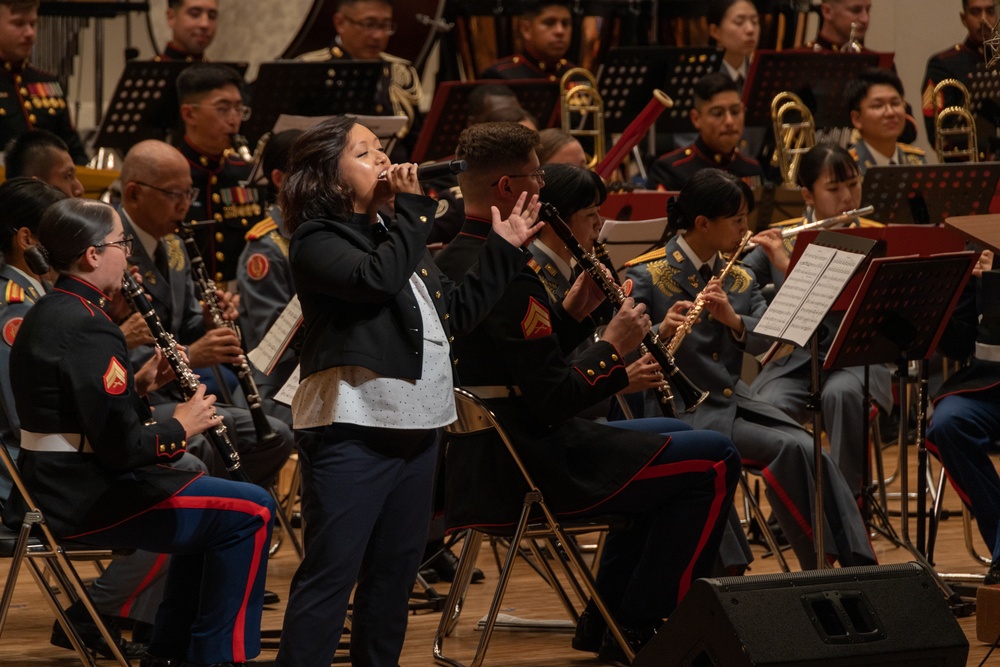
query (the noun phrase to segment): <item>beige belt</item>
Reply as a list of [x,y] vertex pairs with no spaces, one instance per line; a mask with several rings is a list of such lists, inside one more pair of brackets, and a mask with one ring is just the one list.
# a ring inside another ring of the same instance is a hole
[[462,388],[481,399],[510,398],[522,395],[519,387],[513,386],[496,385],[494,386],[462,386]]
[[1000,362],[1000,345],[992,345],[976,342],[974,355],[978,360],[993,362]]
[[22,429],[20,447],[25,450],[41,452],[75,452],[94,453],[90,443],[81,433],[35,433]]

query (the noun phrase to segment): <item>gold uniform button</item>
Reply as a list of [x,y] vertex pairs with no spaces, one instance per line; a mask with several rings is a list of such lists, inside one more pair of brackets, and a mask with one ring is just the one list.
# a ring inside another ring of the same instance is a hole
[[382,113],[384,107],[380,104],[377,104],[376,107],[376,112],[378,113]]
[[212,202],[215,203],[220,203],[221,199],[220,195],[217,193],[213,193],[212,196]]
[[732,389],[728,388],[727,388],[723,390],[723,393],[724,397],[728,398],[732,397],[733,393]]
[[0,108],[0,116],[5,116],[7,112],[5,108]]
[[459,363],[459,358],[458,360],[457,358],[453,360],[453,366],[457,366]]
[[219,283],[223,280],[223,275],[220,271],[215,274],[215,280],[218,284]]
[[618,362],[619,358],[617,354],[612,354],[611,357],[612,361]]
[[713,361],[714,361],[718,362],[720,359],[720,355],[717,353],[713,353],[712,356]]
[[175,451],[177,447],[176,443],[171,443],[170,448],[171,451]]
[[427,217],[422,215],[419,218],[420,222],[425,223],[427,222]]
[[450,319],[450,315],[449,313],[445,313],[443,317],[444,320],[446,320]]
[[428,273],[427,269],[421,269],[421,274],[423,277],[427,277],[428,275]]
[[223,220],[223,216],[221,213],[217,213],[212,217],[218,222],[222,222]]
[[159,448],[160,453],[161,452],[165,452],[166,450],[166,445],[162,444],[161,444]]
[[449,340],[449,343],[454,343],[455,339],[454,336],[450,336],[448,340]]
[[207,167],[209,162],[207,157],[202,155],[199,159],[200,164],[205,167]]
[[32,115],[29,115],[29,122],[33,125],[37,122],[37,118],[34,114],[30,114]]
[[56,110],[53,108],[49,108],[48,111],[49,115],[53,115],[52,116],[56,115]]
[[439,299],[442,297],[442,293],[440,291],[436,291],[435,294],[435,298]]
[[242,219],[241,220],[241,225],[245,227],[248,226],[248,219],[244,218]]
[[224,261],[225,257],[223,252],[216,252],[215,256],[218,261]]
[[27,88],[22,87],[19,91],[22,96],[26,96],[28,93],[28,92]]
[[606,363],[603,361],[602,360],[599,364],[599,366],[601,369],[605,369],[606,367]]
[[218,183],[218,179],[216,175],[212,175],[209,181],[211,185],[214,185]]
[[216,242],[220,242],[220,243],[224,241],[224,237],[223,233],[219,232],[216,232],[215,237]]
[[181,447],[186,447],[187,444],[186,440],[182,440],[181,443]]
[[592,369],[588,369],[587,371],[587,375],[591,377],[592,377],[596,374],[595,373]]

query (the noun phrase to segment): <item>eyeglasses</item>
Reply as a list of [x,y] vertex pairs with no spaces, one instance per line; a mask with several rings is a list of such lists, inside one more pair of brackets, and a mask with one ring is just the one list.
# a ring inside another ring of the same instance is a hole
[[[544,170],[540,168],[527,174],[507,174],[506,177],[511,178],[532,178],[541,186],[545,184],[544,177]],[[491,186],[496,186],[499,182],[502,176],[492,183]]]
[[117,241],[104,242],[92,244],[92,247],[97,248],[116,246],[123,250],[126,255],[132,255],[134,236],[128,234],[124,239]]
[[345,15],[342,15],[345,21],[360,28],[362,31],[370,33],[383,32],[390,36],[396,32],[397,26],[395,22],[391,21],[380,21],[373,19],[362,21],[355,20]]
[[143,182],[131,181],[137,185],[144,186],[163,193],[176,203],[190,202],[192,200],[196,199],[200,191],[198,188],[193,188],[183,191],[168,190]]
[[226,104],[210,105],[193,103],[189,106],[198,107],[205,107],[213,109],[219,117],[225,117],[235,113],[242,121],[248,120],[251,116],[252,111],[251,107],[240,104],[234,105]]

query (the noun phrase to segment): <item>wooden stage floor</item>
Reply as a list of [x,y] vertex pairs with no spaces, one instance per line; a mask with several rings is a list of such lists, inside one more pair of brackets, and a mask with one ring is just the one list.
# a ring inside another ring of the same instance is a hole
[[[0,642],[0,663],[3,667],[68,666],[80,663],[73,652],[51,646],[48,641],[53,619],[47,606],[26,569],[21,570],[13,606]],[[570,649],[570,634],[499,630],[494,634],[486,664],[513,667],[597,666],[603,664],[595,656]],[[471,660],[480,635],[474,628],[475,622],[485,614],[497,575],[492,555],[485,544],[478,564],[486,571],[486,582],[473,586],[457,630],[446,644],[447,654],[464,661]],[[564,619],[565,615],[555,596],[543,585],[536,574],[522,563],[516,570],[504,604],[504,613],[538,619]],[[957,496],[949,487],[945,494],[945,508],[955,515],[942,522],[935,553],[938,572],[983,574],[986,567],[976,564],[966,551]],[[431,656],[432,639],[440,617],[440,613],[424,611],[411,615],[405,648],[400,663],[404,667],[423,667],[435,664]],[[270,561],[267,587],[282,596],[282,603],[265,611],[263,625],[268,629],[280,628],[289,584],[297,563],[293,550],[286,543]],[[971,642],[969,665],[980,665],[989,647],[975,638],[976,617],[972,616],[958,620]],[[884,538],[876,537],[872,542],[882,564],[911,561],[907,550],[895,547]],[[750,575],[778,572],[773,558],[762,558],[762,548],[755,547],[755,559]],[[890,471],[895,468],[896,447],[885,449],[886,467]],[[998,648],[985,664],[1000,667],[1000,652]],[[7,577],[7,560],[0,563],[0,583]],[[976,532],[975,539],[979,553],[987,553]],[[259,658],[265,660],[274,657],[274,651],[265,651]],[[435,586],[443,595],[447,590],[447,583]],[[797,566],[791,552],[786,551],[794,570]],[[915,471],[915,456],[910,455],[910,468]],[[898,510],[899,503],[890,500],[890,509]],[[897,516],[892,522],[898,530],[900,520]],[[919,625],[913,632],[921,632]]]

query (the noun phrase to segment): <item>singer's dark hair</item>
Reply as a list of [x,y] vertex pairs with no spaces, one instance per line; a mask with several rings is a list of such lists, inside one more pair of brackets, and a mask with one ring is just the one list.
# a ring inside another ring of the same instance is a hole
[[312,219],[345,219],[353,214],[354,193],[341,176],[339,166],[341,156],[346,147],[349,132],[357,124],[354,119],[344,116],[335,116],[308,129],[293,143],[287,164],[286,177],[279,195],[279,201],[288,233],[292,233],[303,223]]
[[801,160],[798,175],[798,184],[802,187],[812,190],[819,178],[827,171],[831,171],[837,184],[861,175],[859,166],[848,150],[837,144],[829,143],[821,143],[808,150]]
[[277,199],[278,188],[272,180],[271,173],[276,169],[282,172],[287,172],[288,163],[292,145],[302,135],[303,131],[298,129],[289,129],[273,135],[268,141],[263,149],[261,160],[263,171],[268,183],[268,201],[273,202]]
[[602,204],[607,197],[607,190],[601,178],[595,173],[585,168],[568,164],[549,164],[544,167],[544,185],[540,191],[540,199],[554,206],[564,220],[568,220],[576,212],[589,207]]
[[737,215],[745,209],[748,214],[753,210],[755,202],[752,190],[744,181],[728,172],[712,168],[706,168],[696,172],[682,188],[678,196],[671,199],[667,206],[668,218],[668,227],[673,230],[685,230],[693,228],[696,217],[702,215],[711,220]]
[[32,271],[39,275],[46,273],[51,269],[64,273],[71,271],[80,257],[89,247],[102,242],[113,229],[115,212],[111,206],[100,201],[76,198],[67,198],[52,204],[43,215],[39,225],[38,236],[39,244],[28,249],[25,254],[25,259]]
[[53,186],[34,178],[19,177],[6,180],[0,187],[0,250],[6,258],[10,258],[15,236],[20,229],[26,228],[37,237],[40,220],[47,209],[56,202],[66,198],[65,194]]

